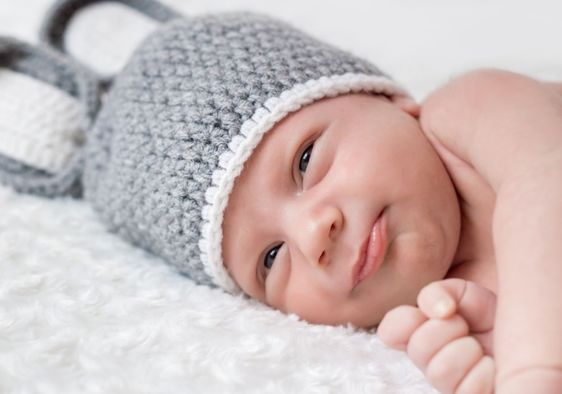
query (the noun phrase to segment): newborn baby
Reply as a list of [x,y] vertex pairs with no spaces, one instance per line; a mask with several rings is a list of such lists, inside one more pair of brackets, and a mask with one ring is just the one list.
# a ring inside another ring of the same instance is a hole
[[[558,392],[562,388],[560,334],[561,321],[559,243],[562,232],[562,85],[545,84],[517,74],[486,69],[461,76],[430,95],[419,109],[413,101],[369,95],[352,94],[321,100],[285,118],[268,133],[246,164],[232,191],[223,224],[223,256],[229,271],[247,294],[285,312],[294,313],[313,323],[342,324],[350,322],[361,327],[379,325],[378,334],[387,344],[406,351],[434,385],[445,393],[491,393],[494,385],[494,364],[489,354],[498,361],[497,392]],[[497,315],[495,294],[500,295]],[[491,339],[496,320],[495,343]]]
[[[112,231],[158,255],[199,284],[218,287],[232,293],[244,293],[286,313],[293,313],[314,324],[352,324],[363,329],[378,326],[378,334],[388,345],[405,350],[434,386],[444,392],[469,393],[555,393],[562,386],[562,304],[560,300],[562,215],[562,100],[561,88],[504,71],[476,71],[457,78],[428,97],[420,108],[405,90],[373,64],[310,37],[281,22],[263,16],[241,13],[185,18],[159,10],[161,26],[143,42],[110,88],[83,150],[83,192]],[[45,31],[45,41],[58,44],[72,13],[93,1],[59,0]],[[16,182],[24,191],[27,180],[24,172]],[[121,1],[142,9],[143,2]]]

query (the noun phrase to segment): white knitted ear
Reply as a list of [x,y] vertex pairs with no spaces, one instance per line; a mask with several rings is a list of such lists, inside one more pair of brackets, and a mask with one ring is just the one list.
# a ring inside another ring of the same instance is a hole
[[94,4],[78,11],[74,17],[70,20],[67,33],[65,37],[65,46],[69,53],[84,64],[90,67],[104,77],[112,76],[122,69],[143,39],[159,25],[156,21],[137,11],[122,4],[111,2]]
[[82,118],[81,108],[79,102],[65,92],[41,81],[32,78],[26,75],[6,69],[0,69],[0,153],[24,163],[51,173],[57,173],[66,165],[81,143],[81,133],[80,129]]
[[263,107],[258,108],[252,117],[242,125],[240,135],[219,158],[220,167],[213,176],[213,184],[207,191],[206,198],[205,217],[202,226],[202,238],[199,244],[201,249],[201,259],[207,272],[219,286],[232,293],[237,293],[241,290],[226,270],[222,257],[222,225],[224,212],[236,178],[241,173],[243,166],[263,137],[272,127],[290,113],[294,112],[307,105],[326,97],[333,97],[344,94],[358,92],[368,92],[390,96],[410,96],[397,83],[384,76],[378,76],[348,73],[348,74],[324,77],[293,86],[290,90],[282,92],[279,97],[271,98],[265,102]]

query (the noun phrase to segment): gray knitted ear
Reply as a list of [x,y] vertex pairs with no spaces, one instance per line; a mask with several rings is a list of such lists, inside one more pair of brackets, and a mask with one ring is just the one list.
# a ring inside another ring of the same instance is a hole
[[[82,108],[81,129],[83,133],[90,128],[99,108],[99,82],[86,71],[60,54],[47,48],[34,46],[9,37],[0,37],[0,68],[6,68],[27,75],[43,82],[54,86],[78,100]],[[62,170],[54,174],[45,171],[23,163],[10,157],[0,154],[0,182],[9,185],[18,191],[46,196],[70,195],[77,196],[81,194],[81,183],[80,179],[83,169],[83,153],[80,148],[66,164]]]
[[[109,1],[107,0],[57,0],[49,9],[42,23],[40,31],[40,40],[47,45],[59,51],[66,53],[66,49],[64,45],[64,38],[70,21],[77,12],[93,4]],[[109,0],[116,3],[120,3],[140,12],[158,22],[163,23],[180,16],[176,11],[155,0]],[[111,84],[111,78],[98,76],[98,79],[102,80],[102,84],[107,87]],[[88,65],[83,66],[88,67]]]

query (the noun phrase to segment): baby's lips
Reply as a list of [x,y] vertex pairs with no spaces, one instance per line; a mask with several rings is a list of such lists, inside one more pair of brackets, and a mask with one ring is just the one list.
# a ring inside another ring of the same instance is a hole
[[386,251],[386,221],[384,215],[384,209],[377,216],[367,237],[360,247],[358,260],[354,263],[351,272],[351,277],[352,289],[369,276],[374,274],[380,267],[384,259]]

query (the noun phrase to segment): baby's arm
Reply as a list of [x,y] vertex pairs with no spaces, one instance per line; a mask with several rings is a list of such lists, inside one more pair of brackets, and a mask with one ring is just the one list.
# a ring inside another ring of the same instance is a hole
[[493,234],[498,273],[498,299],[494,349],[498,374],[496,382],[498,393],[559,393],[562,386],[562,299],[561,295],[562,269],[562,96],[549,85],[509,72],[486,70],[471,73],[454,80],[431,95],[422,106],[421,121],[424,131],[454,155],[466,163],[484,178],[496,193],[496,206],[493,219]]
[[389,346],[405,351],[418,368],[422,370],[431,384],[443,393],[470,394],[484,394],[493,392],[495,372],[493,359],[490,357],[495,310],[495,295],[490,291],[476,284],[460,279],[449,279],[429,284],[418,295],[418,308],[411,306],[400,306],[387,313],[378,328],[377,333],[382,341]]

